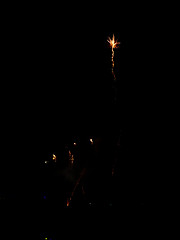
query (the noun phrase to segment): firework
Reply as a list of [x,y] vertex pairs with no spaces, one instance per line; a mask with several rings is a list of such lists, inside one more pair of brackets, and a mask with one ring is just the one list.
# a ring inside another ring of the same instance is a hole
[[113,33],[113,37],[111,40],[110,36],[107,41],[108,41],[112,49],[112,60],[111,58],[112,62],[112,73],[115,81],[116,77],[115,79],[114,68],[114,49],[117,48],[119,47],[117,46],[121,43],[116,40],[115,41],[115,37]]

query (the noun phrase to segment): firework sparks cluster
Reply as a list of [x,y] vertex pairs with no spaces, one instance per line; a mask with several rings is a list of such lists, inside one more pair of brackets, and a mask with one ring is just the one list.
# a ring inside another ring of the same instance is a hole
[[109,36],[108,40],[107,40],[112,48],[112,52],[114,48],[118,48],[118,44],[119,46],[120,42],[115,41],[115,37],[113,33],[113,37],[112,40]]

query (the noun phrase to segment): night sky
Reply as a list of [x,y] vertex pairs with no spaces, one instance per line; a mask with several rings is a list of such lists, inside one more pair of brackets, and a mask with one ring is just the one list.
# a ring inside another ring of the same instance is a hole
[[[134,88],[135,83],[133,78],[136,78],[133,73],[135,68],[132,61],[133,53],[131,52],[132,44],[132,40],[126,29],[115,31],[105,31],[100,27],[92,25],[84,27],[76,25],[70,30],[67,28],[61,32],[56,31],[58,23],[45,26],[40,30],[40,36],[39,40],[40,48],[38,52],[39,56],[38,60],[39,68],[37,79],[37,101],[39,105],[37,111],[45,125],[47,130],[49,125],[53,122],[53,127],[58,127],[60,132],[62,124],[59,124],[60,119],[65,126],[68,132],[74,131],[83,125],[85,132],[92,128],[103,132],[108,130],[114,120],[112,114],[112,101],[113,95],[111,69],[111,50],[108,45],[107,41],[107,37],[115,33],[121,44],[120,48],[115,51],[115,68],[116,74],[119,79],[117,83],[118,87],[118,95],[119,111],[121,111],[121,122],[129,117],[131,105],[134,101],[132,101],[138,88]],[[67,125],[70,121],[72,124]],[[136,80],[137,82],[142,79]]]
[[[68,26],[64,27],[59,31],[58,27],[61,22],[56,21],[56,17],[45,21],[42,20],[37,28],[37,74],[35,73],[35,80],[37,95],[36,105],[37,117],[37,128],[39,132],[42,151],[55,145],[58,139],[68,135],[89,136],[87,135],[102,136],[106,138],[118,135],[121,131],[125,131],[129,160],[125,163],[125,167],[129,166],[130,176],[129,183],[135,178],[138,185],[138,191],[144,191],[145,186],[153,182],[150,177],[152,169],[156,175],[155,165],[156,160],[152,158],[154,149],[153,140],[154,116],[151,112],[157,110],[156,108],[152,109],[155,104],[156,95],[153,85],[152,73],[154,72],[153,51],[154,45],[150,43],[154,37],[153,33],[149,27],[148,23],[144,23],[142,19],[134,22],[127,16],[123,19],[116,17],[112,27],[108,19],[83,23],[82,19],[68,22]],[[111,73],[111,50],[108,45],[107,38],[112,36],[113,32],[121,43],[119,49],[115,49],[115,72],[117,79],[117,103],[114,107],[112,100],[114,92],[112,88],[113,80]]]
[[[37,67],[33,81],[35,85],[35,109],[37,112],[36,125],[43,135],[50,135],[51,139],[59,133],[77,134],[81,133],[85,134],[104,134],[113,132],[114,124],[120,128],[125,128],[132,136],[142,134],[148,131],[147,125],[151,122],[151,109],[150,104],[154,103],[154,97],[152,93],[153,83],[152,75],[153,62],[149,59],[148,55],[152,56],[150,41],[151,36],[146,33],[144,22],[134,23],[125,18],[124,21],[114,19],[115,25],[106,28],[106,22],[93,22],[85,25],[76,21],[69,23],[71,25],[58,32],[58,22],[52,21],[42,22],[38,30],[37,40],[38,44],[36,57]],[[117,105],[115,109],[112,103],[113,95],[113,79],[111,73],[111,50],[108,45],[107,40],[108,36],[112,36],[113,32],[121,43],[120,48],[115,50],[115,72],[117,79]],[[142,135],[138,139],[142,141]]]
[[[23,21],[23,17],[19,17],[17,22],[6,18],[4,20],[3,63],[5,71],[5,86],[7,103],[4,116],[11,119],[8,130],[13,137],[17,134],[26,139],[32,136],[44,148],[55,142],[59,135],[99,135],[113,134],[120,129],[125,129],[131,143],[136,139],[135,144],[144,144],[144,134],[147,140],[149,128],[153,124],[151,120],[152,102],[154,107],[155,94],[152,75],[154,71],[154,43],[155,35],[149,21],[143,21],[142,15],[136,18],[136,13],[123,14],[123,8],[110,14],[105,12],[99,17],[97,8],[94,14],[83,12],[69,11],[65,8],[66,15],[43,11],[35,18],[31,17],[28,21]],[[117,79],[117,107],[112,104],[113,93],[112,85],[113,81],[111,73],[111,52],[106,39],[114,34],[121,43],[119,49],[115,49],[115,72]]]
[[[63,140],[76,136],[86,140],[89,136],[100,137],[105,143],[108,138],[113,141],[118,135],[122,136],[123,156],[124,162],[120,162],[123,182],[123,191],[127,194],[128,204],[137,201],[142,198],[144,208],[161,205],[164,200],[161,193],[166,189],[166,183],[162,177],[162,160],[160,148],[161,130],[163,123],[161,112],[166,106],[162,97],[163,87],[159,59],[162,52],[161,43],[159,36],[164,25],[156,20],[152,21],[153,16],[146,17],[147,7],[143,11],[120,7],[112,6],[107,3],[108,12],[99,7],[93,11],[86,7],[84,11],[66,7],[62,7],[59,11],[44,10],[42,6],[36,17],[32,14],[28,21],[24,21],[24,17],[19,17],[17,22],[9,18],[4,18],[4,30],[2,30],[2,65],[4,82],[2,80],[2,119],[1,128],[6,130],[2,136],[3,142],[1,154],[1,192],[7,193],[8,198],[27,195],[26,201],[22,197],[20,202],[32,202],[37,208],[38,184],[39,180],[38,169],[39,160],[56,149]],[[114,59],[115,63],[114,71],[118,82],[114,83],[111,71],[111,50],[106,39],[114,34],[121,44],[115,51]],[[117,90],[117,98],[115,105],[113,101],[115,85]],[[109,147],[105,144],[104,151]],[[26,188],[22,183],[26,182]]]

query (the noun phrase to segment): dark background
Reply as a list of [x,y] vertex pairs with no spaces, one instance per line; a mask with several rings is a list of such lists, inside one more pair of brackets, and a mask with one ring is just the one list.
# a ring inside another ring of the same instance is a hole
[[[62,7],[60,12],[42,9],[37,11],[37,15],[31,14],[27,20],[25,16],[4,17],[3,22],[1,50],[2,54],[2,92],[1,110],[2,120],[2,135],[3,143],[1,153],[2,157],[1,166],[2,185],[7,189],[18,185],[21,192],[23,178],[30,186],[33,181],[31,170],[37,165],[38,157],[44,150],[52,147],[60,136],[80,135],[85,136],[91,135],[112,136],[118,134],[121,129],[125,132],[129,159],[127,164],[132,174],[129,182],[133,181],[135,176],[143,189],[145,184],[149,184],[149,195],[154,201],[156,194],[160,195],[159,189],[162,189],[163,181],[160,175],[163,167],[160,148],[162,135],[162,122],[161,111],[165,109],[163,88],[161,74],[161,66],[162,50],[160,36],[163,32],[164,25],[162,21],[158,21],[147,15],[147,7],[143,12],[127,8],[113,9],[110,5],[107,13],[102,9],[78,11],[71,6],[71,10]],[[115,69],[118,93],[116,106],[112,103],[113,93],[113,81],[111,73],[111,52],[106,39],[114,33],[121,43],[120,48],[115,50]],[[8,181],[3,181],[5,176]]]
[[[124,137],[123,144],[127,154],[124,161],[119,165],[123,166],[122,175],[125,196],[128,201],[126,207],[118,208],[126,213],[130,210],[129,202],[144,203],[140,208],[145,210],[171,207],[169,200],[172,195],[170,179],[172,175],[172,171],[169,166],[172,160],[172,152],[170,146],[172,138],[169,137],[172,125],[169,121],[171,117],[173,102],[169,101],[173,94],[169,84],[172,79],[172,73],[167,72],[170,66],[168,54],[173,44],[172,32],[168,12],[156,6],[145,6],[129,5],[125,7],[120,3],[113,5],[107,2],[102,6],[77,6],[70,5],[50,8],[44,4],[39,8],[35,6],[29,14],[29,8],[19,8],[20,14],[9,6],[1,21],[1,105],[0,190],[1,195],[11,200],[8,204],[7,210],[16,210],[15,219],[22,211],[25,215],[22,219],[30,218],[36,221],[39,207],[39,160],[45,152],[50,152],[60,139],[76,136],[87,137],[91,135],[98,135],[105,139],[109,136],[111,140],[122,131]],[[90,213],[82,217],[81,224],[74,219],[75,224],[78,228],[72,234],[79,234],[79,226],[87,227],[89,233],[96,226],[101,233],[109,229],[112,238],[112,229],[119,233],[119,221],[113,219],[121,218],[121,214],[115,210],[111,217],[105,216],[102,232],[99,228],[103,215],[98,219],[95,215],[91,216],[93,220],[88,226]],[[117,79],[117,106],[113,105],[112,100],[113,96],[111,68],[111,50],[107,43],[107,38],[112,36],[113,32],[121,43],[120,48],[115,50],[115,72]],[[64,231],[69,234],[69,215],[66,210],[65,214],[61,213],[57,216],[67,227]],[[50,217],[54,230],[62,234],[59,226],[54,225]],[[46,225],[43,225],[42,231],[48,231],[49,219]],[[166,16],[161,16],[163,11]],[[133,189],[134,185],[139,187]],[[79,212],[74,216],[79,216]],[[43,222],[47,222],[45,217]],[[28,234],[32,231],[32,226]]]

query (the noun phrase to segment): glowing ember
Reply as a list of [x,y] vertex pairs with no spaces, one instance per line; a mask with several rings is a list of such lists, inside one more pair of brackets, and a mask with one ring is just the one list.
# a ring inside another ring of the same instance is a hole
[[55,154],[53,154],[53,161],[56,162],[57,158]]
[[69,207],[70,203],[70,201],[71,200],[67,199],[67,207]]

